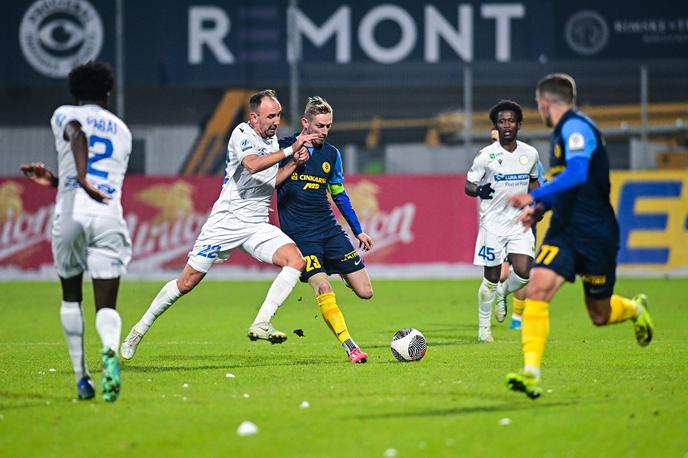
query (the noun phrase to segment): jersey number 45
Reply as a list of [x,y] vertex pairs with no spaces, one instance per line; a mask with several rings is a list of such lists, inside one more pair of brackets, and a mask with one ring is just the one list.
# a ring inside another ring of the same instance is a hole
[[494,248],[485,246],[483,246],[479,251],[478,255],[487,261],[494,261],[495,257]]

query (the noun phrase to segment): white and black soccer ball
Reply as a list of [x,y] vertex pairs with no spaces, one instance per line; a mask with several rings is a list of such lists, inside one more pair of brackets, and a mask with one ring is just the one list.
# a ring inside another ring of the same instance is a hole
[[418,361],[424,357],[427,348],[426,344],[426,340],[423,334],[415,328],[405,328],[398,331],[394,336],[390,344],[391,350],[396,359],[401,362]]

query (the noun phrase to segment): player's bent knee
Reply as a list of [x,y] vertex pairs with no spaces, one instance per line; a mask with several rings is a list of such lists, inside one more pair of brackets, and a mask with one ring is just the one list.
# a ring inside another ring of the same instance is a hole
[[177,287],[182,295],[186,294],[193,290],[197,284],[201,281],[205,274],[199,272],[198,275],[184,275],[180,276],[177,280]]
[[301,257],[296,257],[288,260],[287,265],[290,267],[300,271],[304,271],[306,264],[303,258]]
[[514,273],[519,277],[524,280],[529,280],[530,273],[529,270],[523,271],[521,271],[514,269]]
[[355,291],[356,294],[359,298],[367,300],[371,299],[373,296],[373,291],[372,287],[366,287]]

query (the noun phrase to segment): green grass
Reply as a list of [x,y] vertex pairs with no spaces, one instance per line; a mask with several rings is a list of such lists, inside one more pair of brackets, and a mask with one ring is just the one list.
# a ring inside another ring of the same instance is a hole
[[[249,341],[244,334],[268,287],[268,282],[207,282],[175,305],[145,337],[134,360],[123,365],[123,396],[113,405],[100,400],[75,402],[76,390],[59,322],[59,287],[57,282],[0,282],[0,456],[174,456],[383,457],[387,448],[397,449],[398,457],[483,456],[685,456],[688,451],[688,355],[686,341],[688,279],[618,281],[617,292],[628,297],[639,291],[648,293],[657,330],[654,342],[646,349],[636,345],[630,323],[601,328],[592,327],[584,309],[580,284],[565,286],[551,305],[551,334],[545,357],[543,397],[535,401],[504,389],[504,374],[521,366],[519,334],[496,325],[494,344],[476,344],[478,281],[376,281],[373,301],[359,301],[337,281],[336,290],[353,336],[370,355],[369,364],[352,366],[318,314],[310,288],[300,284],[273,321],[278,328],[289,332],[289,339],[283,346]],[[388,344],[395,331],[408,325],[422,330],[430,344],[425,359],[417,364],[394,362]],[[125,335],[164,282],[124,282],[119,301]],[[86,284],[87,359],[97,382],[99,343],[95,332],[91,287]],[[261,429],[256,436],[238,437],[235,430],[243,420],[252,420]],[[306,337],[297,337],[291,330],[302,328]],[[310,409],[298,408],[303,400],[310,401]],[[508,427],[498,424],[504,417],[512,420]]]

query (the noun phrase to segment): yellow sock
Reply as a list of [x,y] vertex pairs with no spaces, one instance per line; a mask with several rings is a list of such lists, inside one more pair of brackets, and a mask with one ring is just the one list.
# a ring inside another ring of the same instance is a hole
[[611,310],[610,316],[608,322],[609,324],[622,322],[635,317],[638,313],[637,305],[631,300],[618,295],[612,295],[610,300]]
[[522,345],[524,356],[524,366],[540,369],[545,345],[549,331],[548,302],[530,299],[526,299],[522,322]]
[[513,314],[519,316],[523,316],[523,312],[525,307],[525,300],[521,300],[514,297],[513,300]]
[[346,325],[343,315],[336,302],[335,293],[324,293],[316,297],[322,315],[326,323],[341,343],[342,343],[351,338]]

